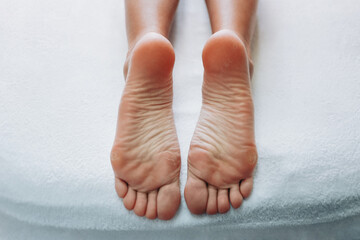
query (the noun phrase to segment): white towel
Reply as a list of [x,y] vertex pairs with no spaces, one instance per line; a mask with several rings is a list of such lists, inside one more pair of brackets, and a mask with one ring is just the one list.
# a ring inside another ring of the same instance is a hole
[[[36,226],[51,226],[59,228],[98,230],[185,230],[189,233],[205,226],[209,233],[219,228],[250,229],[265,227],[286,229],[291,226],[340,221],[355,216],[355,224],[360,225],[360,85],[360,5],[357,0],[332,1],[326,0],[284,0],[260,1],[254,49],[255,72],[252,85],[255,104],[256,136],[259,153],[253,192],[239,210],[231,210],[228,214],[212,216],[194,216],[189,213],[184,200],[175,218],[168,222],[147,220],[127,211],[114,191],[109,155],[115,131],[118,106],[123,86],[122,67],[127,49],[125,30],[123,1],[67,0],[62,1],[32,0],[1,0],[0,5],[0,221],[0,233],[5,234],[14,219]],[[186,162],[189,145],[201,107],[201,88],[203,69],[201,59],[202,46],[211,34],[209,22],[204,1],[181,0],[171,38],[176,54],[174,73],[174,114],[182,155],[181,185],[183,190],[186,179]],[[17,233],[13,230],[7,236]]]

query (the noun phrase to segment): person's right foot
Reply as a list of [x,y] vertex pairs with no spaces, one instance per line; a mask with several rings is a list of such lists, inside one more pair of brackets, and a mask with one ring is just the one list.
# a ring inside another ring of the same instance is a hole
[[188,177],[185,189],[185,200],[190,211],[195,214],[207,213],[211,214],[227,212],[230,208],[230,202],[235,209],[241,205],[243,199],[249,196],[252,189],[252,173],[257,161],[257,154],[254,136],[254,130],[253,105],[250,87],[250,73],[249,66],[250,62],[244,44],[237,35],[229,30],[223,30],[214,34],[205,45],[203,52],[203,60],[205,72],[202,91],[203,95],[203,102],[199,120],[190,147],[188,159]]
[[148,33],[139,40],[129,55],[128,69],[126,73],[126,85],[122,97],[119,109],[117,128],[115,139],[111,153],[111,161],[115,175],[115,188],[119,197],[123,199],[124,206],[129,210],[133,210],[138,216],[145,216],[150,219],[158,218],[165,220],[171,219],[175,215],[180,203],[179,175],[180,171],[180,152],[173,118],[172,105],[173,94],[172,89],[172,71],[175,57],[173,49],[169,41],[160,34]]

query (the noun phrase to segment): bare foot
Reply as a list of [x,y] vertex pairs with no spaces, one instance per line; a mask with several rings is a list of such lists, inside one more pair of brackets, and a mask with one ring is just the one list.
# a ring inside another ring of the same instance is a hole
[[244,199],[250,195],[252,188],[252,173],[257,161],[257,154],[254,137],[253,116],[253,105],[250,87],[249,60],[243,43],[237,35],[229,30],[221,30],[213,35],[206,44],[203,51],[203,60],[205,72],[202,91],[203,95],[202,108],[195,132],[191,142],[188,159],[188,177],[185,189],[185,200],[190,211],[195,214],[207,213],[211,214],[227,212],[230,208],[230,203],[234,208],[238,208]]
[[179,177],[180,169],[180,152],[173,118],[172,105],[173,94],[172,89],[172,71],[175,58],[173,49],[169,41],[160,34],[148,33],[141,38],[136,44],[129,56],[128,72],[126,74],[126,82],[119,109],[118,120],[115,140],[111,153],[111,161],[115,175],[115,188],[119,197],[123,199],[123,204],[128,210],[132,210],[139,216],[145,216],[150,219],[158,218],[165,220],[171,219],[175,215],[180,203]]

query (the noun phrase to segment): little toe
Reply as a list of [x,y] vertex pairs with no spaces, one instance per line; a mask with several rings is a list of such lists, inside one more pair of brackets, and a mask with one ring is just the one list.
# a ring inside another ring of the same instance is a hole
[[246,179],[245,179],[241,181],[240,188],[241,196],[242,194],[243,198],[246,198],[250,196],[253,186],[253,178],[251,177]]
[[218,192],[218,196],[217,200],[218,204],[218,212],[220,213],[224,213],[228,212],[230,208],[229,197],[228,189],[219,189]]
[[230,196],[230,200],[231,204],[235,209],[239,208],[243,200],[243,198],[240,192],[239,185],[240,184],[233,184],[235,185],[231,186],[229,196]]
[[140,216],[144,216],[146,212],[147,202],[147,193],[139,192],[137,192],[136,199],[136,201],[135,206],[133,210],[136,215]]
[[153,191],[148,194],[148,202],[146,210],[146,212],[145,216],[149,219],[155,219],[157,216],[157,208],[156,204],[157,196],[157,190]]
[[136,191],[130,187],[128,187],[128,189],[127,193],[124,198],[123,201],[123,203],[126,209],[131,210],[134,208],[136,200]]
[[208,194],[208,189],[206,183],[202,180],[194,176],[190,175],[187,180],[185,188],[184,195],[187,206],[191,213],[196,214],[204,214],[207,208]]
[[209,195],[207,204],[206,213],[210,215],[216,214],[217,212],[217,190],[214,186],[210,185],[208,187],[208,193]]
[[124,198],[127,193],[128,189],[128,187],[126,183],[127,182],[125,182],[118,178],[115,178],[115,189],[117,193],[117,194],[120,198]]
[[176,181],[175,182],[163,186],[159,189],[157,197],[157,214],[158,218],[164,220],[168,220],[172,218],[176,213],[177,209],[179,208],[181,196],[180,195],[180,190],[179,183],[180,182]]

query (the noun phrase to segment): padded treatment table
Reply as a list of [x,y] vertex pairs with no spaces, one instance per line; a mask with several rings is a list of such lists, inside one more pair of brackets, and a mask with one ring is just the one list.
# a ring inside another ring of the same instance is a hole
[[[114,180],[109,157],[116,126],[117,110],[124,83],[122,69],[127,49],[124,18],[124,3],[120,0],[65,0],[59,1],[37,0],[0,0],[0,239],[212,239],[360,239],[360,4],[358,0],[264,0],[259,3],[253,51],[255,69],[252,85],[255,107],[255,122],[259,159],[255,174],[253,194],[239,208],[224,215],[206,216],[194,216],[188,211],[183,197],[178,214],[171,221],[149,220],[138,217],[124,208],[114,189]],[[189,145],[201,107],[201,89],[203,69],[201,59],[202,48],[211,33],[205,2],[200,0],[181,0],[171,36],[176,54],[174,73],[174,115],[182,153],[181,187],[183,192],[186,180],[186,162]]]

